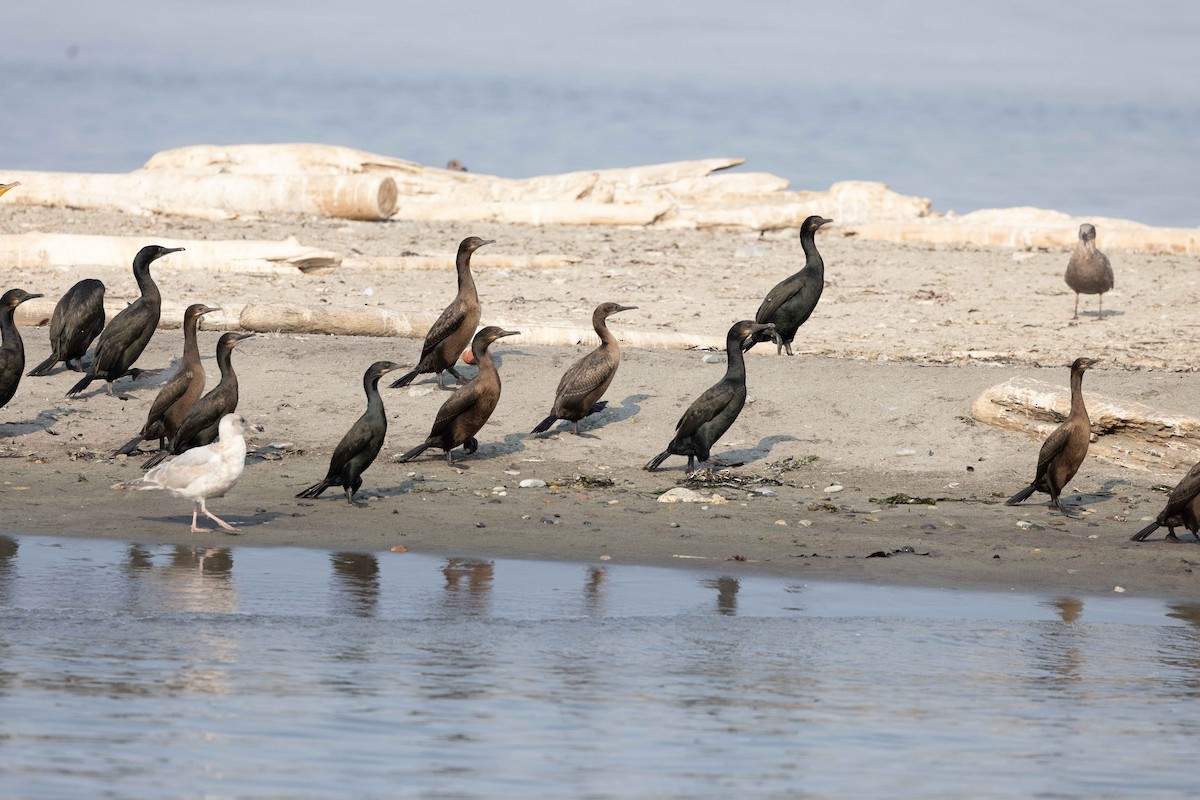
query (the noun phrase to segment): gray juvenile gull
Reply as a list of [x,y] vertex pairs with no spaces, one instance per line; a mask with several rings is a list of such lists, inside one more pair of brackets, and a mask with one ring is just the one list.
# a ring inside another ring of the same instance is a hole
[[1096,248],[1096,230],[1093,224],[1082,223],[1079,230],[1079,241],[1069,260],[1065,276],[1066,283],[1077,294],[1073,319],[1078,319],[1079,294],[1083,293],[1099,295],[1099,319],[1103,319],[1102,295],[1114,287],[1114,276],[1111,264],[1107,256]]

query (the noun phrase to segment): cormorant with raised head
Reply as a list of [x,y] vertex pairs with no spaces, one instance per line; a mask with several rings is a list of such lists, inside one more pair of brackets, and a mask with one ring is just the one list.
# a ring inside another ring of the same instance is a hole
[[1061,506],[1059,498],[1062,491],[1074,476],[1084,460],[1089,447],[1091,432],[1090,421],[1082,394],[1082,381],[1084,372],[1099,361],[1091,358],[1078,358],[1073,362],[1070,373],[1071,401],[1070,411],[1066,420],[1051,433],[1040,449],[1035,476],[1031,484],[1018,492],[1007,501],[1005,505],[1017,505],[1037,491],[1048,493],[1051,498],[1051,505],[1066,514],[1066,510]]
[[113,381],[128,375],[137,375],[138,371],[130,369],[140,356],[157,328],[161,310],[161,296],[150,272],[150,263],[168,254],[181,251],[185,248],[166,248],[156,245],[141,248],[133,262],[133,272],[141,293],[140,297],[117,314],[100,335],[93,360],[83,378],[68,391],[67,396],[77,395],[96,379],[101,378],[107,382],[110,395]]
[[203,315],[220,310],[201,304],[193,304],[186,309],[183,320],[183,354],[179,367],[155,397],[141,432],[112,455],[129,455],[137,451],[141,441],[159,439],[159,450],[164,449],[168,440],[174,437],[183,418],[204,391],[205,374],[197,343],[197,330]]
[[471,257],[476,250],[495,241],[472,236],[465,239],[460,243],[456,259],[458,290],[456,297],[444,310],[428,332],[424,341],[420,358],[416,368],[402,376],[390,385],[392,389],[407,385],[420,374],[433,373],[437,376],[438,387],[443,388],[442,371],[449,371],[460,384],[466,379],[454,368],[461,354],[473,337],[481,315],[481,308],[470,265]]
[[579,434],[579,420],[604,408],[606,404],[599,402],[616,373],[620,363],[620,353],[617,341],[607,327],[606,320],[610,315],[637,308],[610,302],[606,302],[596,307],[593,314],[593,326],[601,341],[601,345],[574,363],[563,375],[558,386],[551,414],[535,427],[531,433],[546,432],[555,421],[562,419],[572,421],[575,434]]
[[219,384],[194,403],[181,420],[167,450],[160,451],[145,462],[142,468],[147,469],[161,462],[169,455],[178,455],[192,448],[207,445],[216,440],[220,420],[226,415],[236,411],[239,400],[238,380],[232,364],[232,351],[239,341],[252,337],[252,333],[226,332],[220,337],[216,346],[216,358],[220,372]]
[[1171,542],[1180,542],[1175,533],[1175,527],[1184,527],[1200,539],[1200,463],[1196,463],[1170,493],[1166,506],[1153,522],[1131,537],[1131,541],[1142,541],[1160,527],[1168,527],[1168,533],[1165,539]]
[[748,340],[742,347],[747,351],[757,343],[772,340],[777,342],[777,356],[786,348],[787,355],[794,356],[791,345],[799,328],[810,317],[818,303],[824,287],[824,264],[815,242],[817,229],[833,220],[814,215],[805,219],[800,230],[801,243],[806,259],[805,266],[798,272],[778,284],[769,292],[756,313],[755,321],[759,323],[774,323],[776,335],[772,336],[762,333]]
[[379,380],[385,374],[401,367],[389,361],[377,361],[364,372],[363,385],[367,400],[367,409],[342,438],[335,449],[325,479],[297,494],[296,498],[316,498],[329,487],[336,485],[343,487],[348,502],[353,504],[353,498],[362,485],[361,475],[373,462],[382,448],[387,430],[387,421],[383,402],[378,389]]
[[51,354],[47,359],[29,371],[28,376],[46,376],[60,360],[70,369],[83,372],[81,358],[104,328],[106,318],[104,304],[105,287],[102,281],[95,279],[85,279],[78,282],[65,293],[54,308],[49,327]]
[[472,351],[479,368],[478,373],[450,396],[440,408],[430,433],[424,443],[404,453],[397,461],[407,462],[431,447],[443,448],[448,463],[453,464],[452,450],[462,444],[467,454],[474,453],[478,446],[475,435],[485,424],[497,405],[501,392],[501,381],[489,349],[492,343],[502,337],[520,335],[520,331],[506,331],[494,325],[478,331],[472,342]]
[[0,298],[0,407],[5,406],[16,393],[24,370],[25,362],[23,342],[14,319],[16,308],[25,301],[43,296],[17,288],[6,291]]
[[713,444],[729,429],[743,408],[747,394],[743,346],[749,338],[765,331],[769,335],[774,332],[773,324],[744,320],[733,325],[728,331],[726,344],[727,368],[723,379],[703,392],[690,406],[677,423],[675,436],[666,449],[648,462],[643,469],[654,470],[670,455],[688,456],[688,473],[694,472],[695,461],[708,462]]
[[1078,319],[1079,294],[1083,293],[1099,295],[1099,319],[1103,319],[1102,297],[1104,293],[1111,290],[1114,285],[1114,275],[1111,264],[1107,256],[1096,248],[1096,228],[1090,223],[1082,223],[1079,230],[1079,241],[1069,260],[1064,280],[1076,294],[1075,309],[1073,319]]

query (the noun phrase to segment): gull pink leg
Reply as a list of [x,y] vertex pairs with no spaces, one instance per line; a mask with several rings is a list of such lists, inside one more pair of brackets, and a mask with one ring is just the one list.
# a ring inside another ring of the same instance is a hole
[[206,516],[218,523],[223,529],[232,531],[236,529],[231,525],[222,520],[207,510],[204,499],[198,500],[200,510]]

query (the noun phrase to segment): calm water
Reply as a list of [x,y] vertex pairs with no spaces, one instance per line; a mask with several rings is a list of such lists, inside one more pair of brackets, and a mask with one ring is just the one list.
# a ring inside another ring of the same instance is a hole
[[1200,779],[1200,607],[1130,597],[1050,597],[810,583],[628,566],[442,559],[409,554],[355,554],[292,549],[212,549],[0,536],[0,796],[123,797],[224,796],[493,797],[637,796],[1178,797],[1195,791]]
[[650,4],[633,0],[587,5],[534,0],[510,4],[471,0],[413,4],[366,0],[320,5],[263,0],[254,3],[130,0],[117,4],[61,0],[54,3],[0,3],[0,29],[8,33],[0,60],[0,167],[121,171],[137,167],[158,149],[200,143],[315,141],[349,145],[439,165],[458,157],[475,171],[514,176],[722,155],[747,156],[750,168],[781,174],[799,188],[823,188],[841,179],[878,179],[905,193],[931,197],[939,210],[1034,205],[1085,215],[1121,216],[1161,225],[1200,226],[1200,134],[1200,4],[1012,0],[1001,4],[876,0],[847,4],[761,0]]

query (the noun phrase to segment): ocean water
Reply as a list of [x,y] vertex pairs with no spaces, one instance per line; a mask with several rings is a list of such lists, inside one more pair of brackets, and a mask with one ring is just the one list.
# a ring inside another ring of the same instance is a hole
[[1026,205],[1175,226],[1200,226],[1200,81],[1200,7],[1193,4],[1096,2],[967,4],[921,0],[837,4],[776,0],[645,4],[624,0],[584,7],[541,0],[504,4],[465,0],[426,4],[373,1],[301,7],[278,0],[250,3],[131,0],[118,4],[65,1],[0,4],[5,47],[0,54],[0,167],[106,171],[132,170],[160,149],[199,143],[314,141],[348,145],[437,165],[457,157],[474,171],[517,176],[723,155],[744,156],[748,168],[782,174],[798,188],[822,188],[843,179],[880,180],[905,193],[930,197],[942,211]]
[[738,574],[719,564],[707,572],[604,564],[551,563],[292,549],[155,546],[132,542],[0,536],[0,796],[72,798],[268,797],[777,797],[1170,798],[1193,796],[1200,779],[1200,606],[1130,596],[1045,596],[806,582]]

